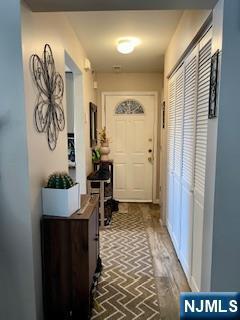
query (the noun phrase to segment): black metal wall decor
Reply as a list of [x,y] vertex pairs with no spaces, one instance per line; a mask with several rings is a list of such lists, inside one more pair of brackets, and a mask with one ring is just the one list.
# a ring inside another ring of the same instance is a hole
[[211,59],[211,66],[210,83],[209,102],[209,109],[208,118],[211,119],[215,118],[217,115],[216,109],[217,107],[217,101],[218,77],[218,72],[219,54],[219,50],[217,50]]
[[62,76],[57,72],[56,72],[54,59],[50,45],[46,44],[44,47],[43,57],[41,59],[37,54],[33,54],[30,59],[30,66],[34,82],[37,88],[38,92],[34,113],[35,124],[38,132],[47,134],[48,143],[49,147],[52,151],[56,148],[59,131],[63,131],[65,127],[65,119],[62,102],[64,90],[64,84]]

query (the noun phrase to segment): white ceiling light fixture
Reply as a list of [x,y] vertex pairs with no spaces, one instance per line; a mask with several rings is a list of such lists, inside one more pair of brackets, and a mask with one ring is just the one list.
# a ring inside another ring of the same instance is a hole
[[129,54],[133,52],[136,46],[140,43],[139,39],[135,38],[126,38],[124,39],[120,39],[117,44],[117,49],[120,53],[125,54]]

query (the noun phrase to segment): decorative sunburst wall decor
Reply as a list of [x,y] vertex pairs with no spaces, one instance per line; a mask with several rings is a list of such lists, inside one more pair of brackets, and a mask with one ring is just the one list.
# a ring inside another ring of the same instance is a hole
[[59,131],[63,131],[65,127],[65,119],[62,102],[64,90],[64,84],[62,76],[57,72],[56,72],[54,59],[50,45],[46,44],[44,47],[43,57],[41,59],[37,54],[33,54],[30,59],[31,70],[33,77],[33,79],[38,91],[37,99],[34,111],[34,116],[36,127],[38,132],[47,134],[48,143],[49,147],[52,151],[56,148]]

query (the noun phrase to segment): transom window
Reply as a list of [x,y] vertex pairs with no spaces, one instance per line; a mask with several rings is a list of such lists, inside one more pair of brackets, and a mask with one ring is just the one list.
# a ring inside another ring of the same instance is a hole
[[115,111],[115,114],[144,114],[144,109],[142,105],[137,101],[132,99],[128,99],[118,104]]

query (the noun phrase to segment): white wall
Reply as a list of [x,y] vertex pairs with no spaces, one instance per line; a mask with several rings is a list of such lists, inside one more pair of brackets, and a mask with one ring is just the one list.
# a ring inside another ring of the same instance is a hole
[[[98,127],[100,128],[102,125],[101,111],[102,103],[101,97],[103,92],[110,91],[134,91],[156,91],[158,94],[158,134],[157,139],[158,151],[160,148],[160,102],[162,98],[163,88],[163,75],[160,73],[97,73],[96,78],[98,85],[97,94],[98,116]],[[159,178],[160,174],[160,152],[157,153],[158,156],[156,160],[157,162],[157,184],[156,189],[157,197],[159,196],[160,180]]]
[[[168,103],[167,88],[168,81],[167,77],[191,42],[195,36],[210,14],[210,10],[185,10],[179,22],[175,32],[172,37],[169,44],[165,54],[164,65],[164,99],[166,103],[166,121],[169,114],[167,112],[168,108],[167,101]],[[162,187],[162,197],[163,201],[162,206],[162,213],[164,218],[166,214],[166,201],[165,203],[166,195],[166,170],[167,142],[167,128],[161,132],[161,143],[162,147],[161,160],[161,166],[160,173],[161,171],[160,183]]]
[[158,96],[159,102],[162,96],[163,82],[163,77],[162,73],[96,73],[96,79],[98,84],[97,95],[97,102],[100,110],[98,110],[98,125],[101,126],[101,98],[102,92],[111,91],[154,91],[158,92]]
[[[240,151],[239,142],[240,138],[239,121],[240,117],[239,96],[239,85],[240,63],[239,57],[240,47],[240,4],[239,0],[228,0],[226,1],[220,0],[214,11],[214,46],[213,50],[222,49],[221,56],[220,84],[219,89],[218,117],[214,120],[208,120],[211,127],[209,144],[208,149],[216,150],[216,154],[213,158],[211,151],[208,155],[207,162],[210,166],[207,177],[206,184],[207,190],[205,204],[206,216],[210,225],[205,231],[204,240],[206,259],[211,254],[211,263],[203,265],[208,272],[210,268],[210,284],[209,289],[212,291],[240,291],[240,285],[239,269],[240,261],[240,243],[239,239],[240,221],[239,196],[240,184]],[[209,246],[210,250],[205,249]],[[211,238],[211,242],[207,240]],[[214,178],[211,177],[216,174]]]
[[[240,115],[239,100],[239,84],[240,64],[239,60],[240,44],[240,30],[239,26],[240,16],[240,0],[220,0],[213,11],[213,36],[212,55],[218,48],[220,52],[219,88],[217,108],[217,118],[209,120],[205,194],[204,215],[203,251],[202,262],[202,276],[201,291],[240,291],[239,267],[240,261],[240,245],[239,238],[240,214],[239,206],[240,172],[239,166],[240,160],[240,149],[237,143],[240,139],[239,122]],[[167,101],[167,75],[180,56],[184,52],[183,43],[186,47],[209,14],[203,12],[197,19],[195,15],[196,28],[188,28],[185,33],[183,27],[178,27],[166,53],[165,66],[165,97]],[[187,21],[181,21],[187,19],[185,12],[180,22],[186,29],[189,25]],[[177,55],[174,56],[174,49]]]
[[[67,125],[64,131],[59,133],[57,147],[53,152],[49,150],[46,134],[40,134],[36,131],[33,119],[33,113],[36,100],[36,89],[31,77],[29,66],[29,57],[34,53],[41,55],[45,44],[48,43],[52,47],[57,71],[64,77],[65,67],[64,55],[66,50],[71,57],[82,72],[83,82],[85,118],[86,167],[87,172],[91,172],[91,154],[89,138],[89,101],[95,102],[95,95],[93,89],[93,80],[91,72],[85,72],[83,67],[86,54],[75,34],[69,24],[63,13],[32,13],[24,4],[22,7],[22,36],[23,56],[26,109],[26,113],[28,144],[29,168],[31,195],[31,208],[33,235],[35,276],[36,284],[36,291],[37,313],[40,320],[41,318],[42,304],[41,300],[42,296],[41,287],[41,265],[40,242],[40,220],[42,212],[41,201],[41,188],[49,174],[57,170],[68,170],[67,153]],[[66,116],[66,100],[64,95],[64,108]]]
[[[215,189],[216,167],[217,143],[218,117],[208,121],[208,141],[207,146],[206,169],[206,173],[204,205],[203,237],[202,267],[202,277],[201,290],[206,291],[211,291],[211,281],[212,259],[212,249],[213,233],[214,199]],[[213,22],[212,51],[212,55],[218,50],[222,51],[222,43],[223,21],[223,2],[220,0],[214,9],[213,14]],[[221,58],[221,52],[220,55]]]
[[29,189],[28,155],[27,148],[27,138],[24,99],[23,75],[22,62],[20,12],[20,4],[19,0],[0,1],[0,40],[1,44],[0,55],[0,90],[1,94],[0,105],[0,224],[0,319],[17,320],[21,319],[28,320],[36,320],[35,307],[35,293],[33,267],[33,257],[32,234]]
[[165,54],[164,65],[164,73],[165,79],[168,74],[177,62],[186,49],[193,39],[211,12],[208,10],[186,10],[183,14],[173,35],[171,39]]
[[74,84],[73,73],[71,72],[66,72],[65,75],[65,83],[66,101],[67,119],[67,132],[70,133],[74,133]]

